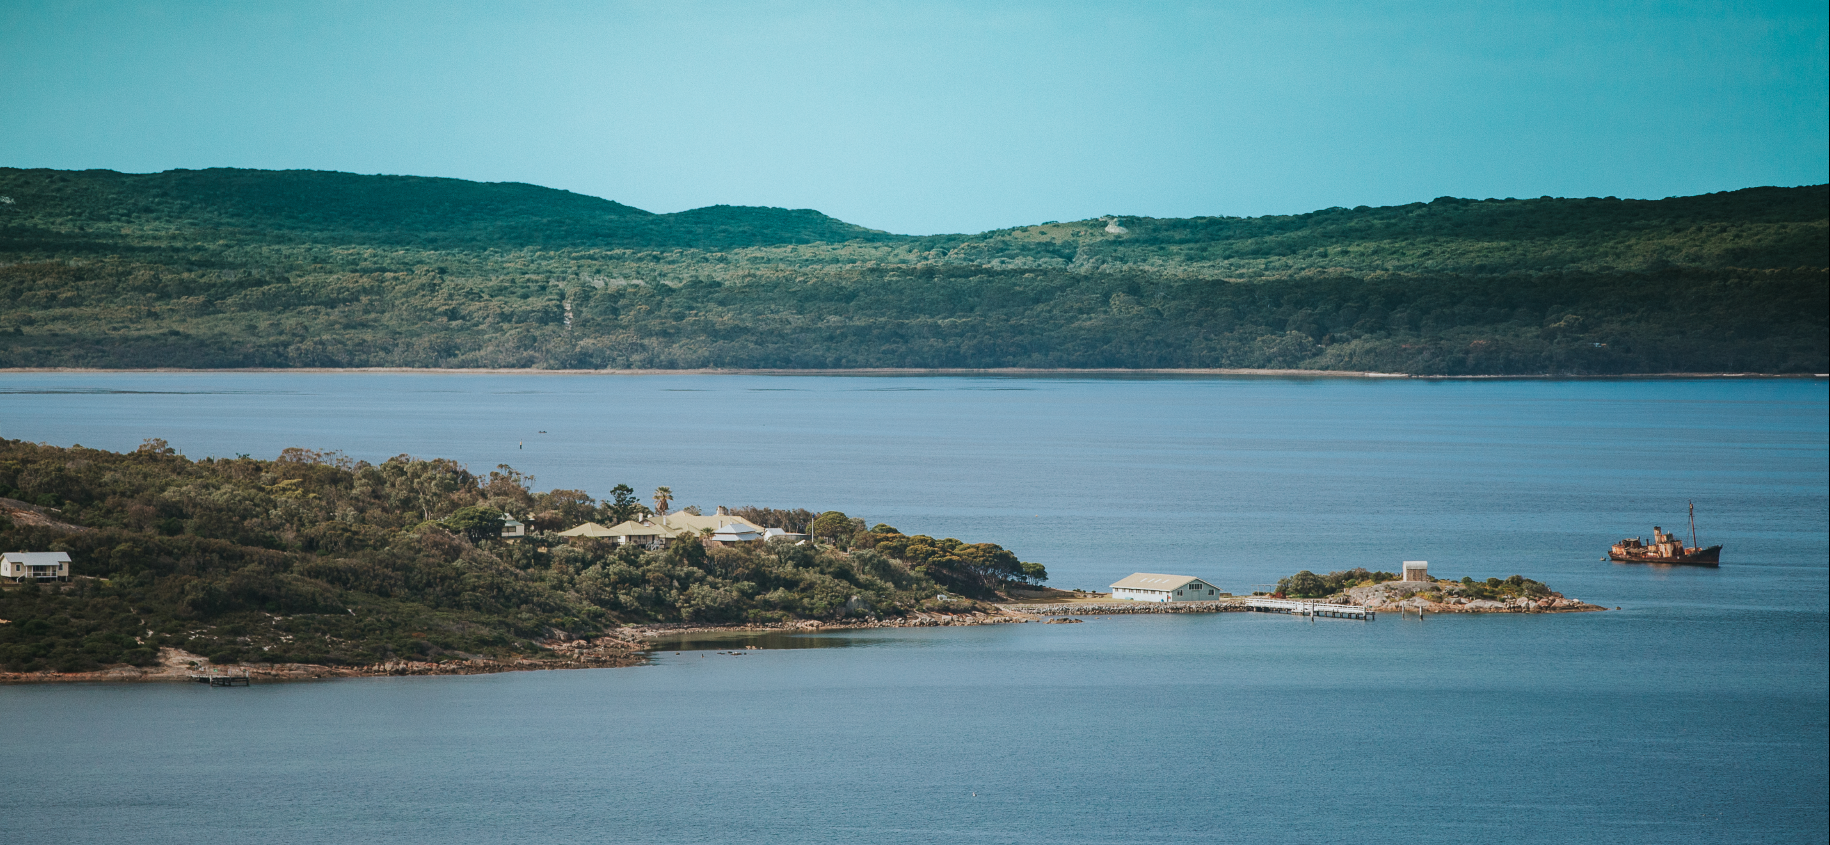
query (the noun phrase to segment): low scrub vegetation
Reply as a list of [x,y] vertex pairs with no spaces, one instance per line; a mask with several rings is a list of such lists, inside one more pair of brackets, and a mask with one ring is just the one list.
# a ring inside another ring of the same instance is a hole
[[[434,660],[541,653],[538,642],[560,635],[589,635],[628,623],[663,622],[713,624],[896,615],[920,608],[960,607],[1047,574],[994,544],[906,535],[834,512],[737,508],[766,524],[782,517],[812,522],[818,542],[711,547],[690,538],[654,551],[551,533],[584,521],[615,522],[649,512],[621,485],[602,503],[577,490],[530,491],[525,477],[506,466],[478,475],[449,460],[399,456],[374,465],[333,454],[290,448],[277,459],[187,459],[156,439],[128,454],[0,439],[0,549],[69,552],[73,582],[5,585],[0,600],[0,667],[13,671],[82,671],[110,664],[152,662],[161,646],[182,648],[218,662],[367,663],[387,659]],[[526,539],[500,538],[503,512],[521,515],[535,527]]]

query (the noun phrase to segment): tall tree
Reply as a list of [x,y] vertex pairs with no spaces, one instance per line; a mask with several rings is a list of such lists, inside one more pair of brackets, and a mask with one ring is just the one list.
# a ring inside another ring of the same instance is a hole
[[607,519],[611,525],[635,519],[647,510],[636,498],[633,488],[625,484],[616,484],[611,491],[612,498],[605,508]]
[[653,500],[655,504],[655,512],[660,515],[664,515],[668,513],[668,509],[673,497],[671,489],[665,486],[657,487],[653,495]]

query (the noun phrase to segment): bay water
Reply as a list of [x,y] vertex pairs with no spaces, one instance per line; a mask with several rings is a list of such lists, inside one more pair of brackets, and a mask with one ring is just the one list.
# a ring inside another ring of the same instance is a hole
[[[1091,618],[1086,624],[883,630],[759,638],[688,638],[631,669],[276,684],[237,689],[92,684],[1,687],[0,840],[29,842],[1236,842],[1824,842],[1830,798],[1830,407],[1824,380],[1475,381],[1297,379],[299,373],[0,373],[0,436],[121,450],[158,436],[189,456],[273,455],[293,445],[378,461],[399,453],[458,459],[480,472],[504,463],[536,476],[536,488],[672,487],[676,504],[829,508],[911,532],[999,543],[1048,568],[1054,586],[1100,588],[1133,571],[1183,572],[1244,593],[1290,574],[1427,559],[1438,577],[1526,575],[1608,613],[1322,620],[1239,614]],[[1683,533],[1692,499],[1704,545],[1725,545],[1720,569],[1633,567],[1600,561],[1609,543],[1661,527]]]

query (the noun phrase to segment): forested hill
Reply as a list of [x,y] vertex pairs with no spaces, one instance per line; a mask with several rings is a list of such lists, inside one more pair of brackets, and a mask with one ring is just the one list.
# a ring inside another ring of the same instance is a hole
[[864,229],[812,211],[720,206],[660,215],[597,198],[523,184],[301,171],[204,170],[145,175],[0,168],[0,366],[191,367],[382,366],[571,368],[1232,367],[1368,370],[1438,374],[1592,374],[1695,371],[1823,372],[1830,368],[1830,188],[1763,188],[1649,201],[1610,198],[1456,199],[1259,218],[1117,218],[1047,223],[969,235],[905,236]]
[[532,247],[726,248],[790,243],[892,239],[896,236],[847,224],[811,210],[716,206],[672,214],[655,214],[608,200],[521,183],[482,183],[446,178],[360,175],[325,171],[179,170],[153,174],[0,169],[0,192],[13,198],[6,237],[27,246],[36,235],[55,245],[74,236],[128,236],[136,243],[204,238],[242,240],[255,243],[325,243],[513,249]]

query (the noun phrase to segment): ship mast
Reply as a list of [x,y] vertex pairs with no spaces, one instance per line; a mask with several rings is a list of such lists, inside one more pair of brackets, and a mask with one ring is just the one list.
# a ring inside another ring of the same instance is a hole
[[1693,539],[1692,547],[1699,547],[1696,537],[1696,532],[1694,518],[1694,501],[1688,502],[1689,508],[1689,512],[1690,526]]

